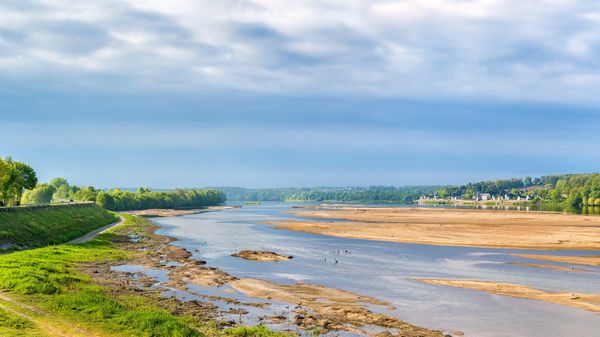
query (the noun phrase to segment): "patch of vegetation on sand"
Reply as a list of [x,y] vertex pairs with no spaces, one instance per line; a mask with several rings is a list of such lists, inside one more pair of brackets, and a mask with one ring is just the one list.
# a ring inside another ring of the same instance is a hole
[[270,330],[266,326],[262,325],[250,327],[245,326],[227,329],[224,331],[229,335],[235,337],[290,337],[295,335],[291,333],[283,333]]

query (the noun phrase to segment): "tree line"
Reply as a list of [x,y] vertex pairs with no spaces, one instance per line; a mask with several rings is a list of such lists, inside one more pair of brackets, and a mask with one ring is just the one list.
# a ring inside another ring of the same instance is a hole
[[407,186],[403,187],[383,186],[372,186],[368,187],[326,187],[304,188],[282,188],[260,189],[249,189],[234,187],[218,187],[225,192],[228,200],[245,201],[319,201],[362,202],[388,202],[409,203],[418,199],[421,195],[435,192],[438,187],[434,186]]
[[533,179],[530,177],[491,181],[485,181],[458,186],[452,186],[443,188],[436,191],[437,195],[443,198],[450,197],[459,197],[470,198],[480,193],[488,193],[498,195],[508,194],[522,196],[530,196],[533,202],[545,202],[557,204],[566,204],[577,207],[588,206],[600,206],[600,174],[595,173],[591,174],[572,174],[545,176]]
[[218,205],[226,201],[224,192],[212,189],[179,189],[172,191],[164,191],[156,192],[146,188],[139,188],[135,192],[116,189],[105,190],[97,189],[91,186],[81,186],[70,185],[65,178],[55,178],[47,184],[41,184],[30,191],[25,192],[23,203],[33,204],[56,203],[75,201],[92,201],[105,208],[113,211],[132,210],[155,208],[197,207]]
[[115,189],[107,190],[97,189],[91,186],[81,186],[70,185],[65,178],[56,178],[47,183],[39,183],[35,170],[28,164],[13,160],[9,157],[4,159],[0,158],[0,206],[17,206],[23,204],[33,205],[79,201],[89,201],[94,202],[107,209],[115,211],[155,208],[197,207],[217,205],[225,202],[226,197],[223,192],[213,189],[179,189],[172,191],[155,192],[147,188],[140,188],[134,192]]

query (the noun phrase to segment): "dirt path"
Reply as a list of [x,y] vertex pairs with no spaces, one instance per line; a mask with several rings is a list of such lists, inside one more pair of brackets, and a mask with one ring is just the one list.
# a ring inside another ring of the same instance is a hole
[[67,322],[62,319],[52,316],[48,313],[36,308],[23,303],[14,298],[9,296],[4,293],[0,293],[0,308],[5,311],[13,315],[21,318],[30,322],[34,325],[34,329],[46,336],[51,337],[102,337],[105,335],[99,335],[70,322]]
[[84,243],[93,239],[99,235],[114,227],[118,226],[122,224],[124,220],[123,217],[119,216],[119,220],[111,224],[102,227],[90,232],[83,236],[68,242],[68,244],[75,244]]

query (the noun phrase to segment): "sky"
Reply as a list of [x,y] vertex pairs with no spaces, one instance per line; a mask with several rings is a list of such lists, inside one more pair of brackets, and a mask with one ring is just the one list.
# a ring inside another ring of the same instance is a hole
[[600,3],[593,1],[555,0],[526,1],[508,0],[353,0],[349,1],[199,0],[92,0],[76,2],[63,0],[3,0],[0,4],[0,156],[9,156],[32,164],[43,182],[60,175],[77,184],[105,187],[123,186],[178,187],[221,186],[269,187],[292,186],[443,185],[478,180],[578,172],[598,172],[600,158]]

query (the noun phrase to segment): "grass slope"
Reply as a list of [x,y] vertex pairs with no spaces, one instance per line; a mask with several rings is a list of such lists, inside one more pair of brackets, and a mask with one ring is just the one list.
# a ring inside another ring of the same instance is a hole
[[93,230],[119,220],[116,215],[94,204],[87,205],[66,206],[53,206],[36,209],[15,209],[8,212],[0,212],[0,250],[14,250],[26,248],[40,247],[47,245],[64,243],[81,236]]

